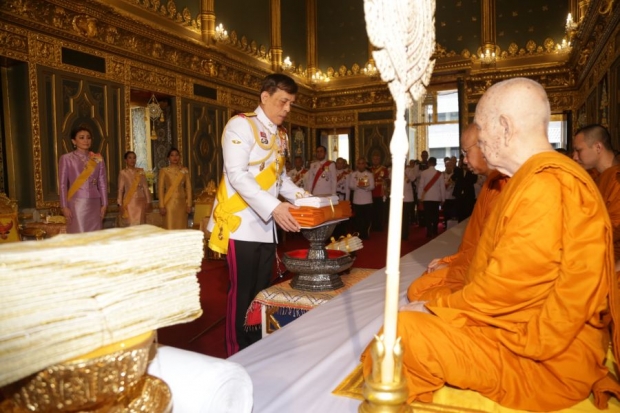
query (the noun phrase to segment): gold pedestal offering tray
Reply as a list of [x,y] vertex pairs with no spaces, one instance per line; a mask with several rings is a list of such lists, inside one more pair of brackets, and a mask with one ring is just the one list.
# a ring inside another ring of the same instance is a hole
[[57,412],[109,413],[140,412],[163,413],[170,412],[172,408],[172,398],[170,390],[164,382],[157,378],[145,374],[148,363],[151,346],[154,340],[154,332],[149,332],[130,339],[104,347],[78,358],[51,366],[37,373],[2,388],[2,393],[5,399],[0,405],[0,412],[11,412],[15,413],[34,412],[46,413]]

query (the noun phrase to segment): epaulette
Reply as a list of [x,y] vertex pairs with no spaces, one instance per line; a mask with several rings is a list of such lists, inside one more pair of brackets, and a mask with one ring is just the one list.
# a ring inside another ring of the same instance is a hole
[[237,116],[244,118],[249,117],[255,117],[257,116],[255,112],[248,112],[244,113],[239,113]]
[[278,126],[278,128],[279,130],[285,132],[283,133],[287,133],[287,129],[283,126],[282,125]]

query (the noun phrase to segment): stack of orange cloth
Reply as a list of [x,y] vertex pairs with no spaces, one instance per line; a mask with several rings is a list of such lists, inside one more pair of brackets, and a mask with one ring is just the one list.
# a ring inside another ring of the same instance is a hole
[[298,221],[301,227],[312,227],[317,226],[326,222],[351,217],[352,213],[351,205],[349,201],[340,201],[336,204],[318,208],[302,206],[297,209],[290,208],[291,215]]

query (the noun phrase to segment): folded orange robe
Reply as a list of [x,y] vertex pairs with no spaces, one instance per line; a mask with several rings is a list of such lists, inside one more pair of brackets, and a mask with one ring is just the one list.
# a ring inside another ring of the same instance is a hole
[[[409,388],[409,400],[432,401],[432,393],[446,384],[459,388],[474,390],[506,407],[535,411],[546,411],[567,408],[586,398],[594,390],[597,407],[605,407],[609,392],[620,394],[620,385],[610,377],[604,363],[610,340],[610,322],[619,323],[618,287],[615,278],[612,245],[612,228],[595,184],[583,169],[569,158],[555,152],[545,152],[531,157],[506,184],[486,224],[466,275],[466,284],[462,289],[428,302],[427,306],[433,314],[406,312],[399,313],[398,332],[404,347],[403,370]],[[618,361],[619,328],[615,328],[613,337],[614,353]],[[372,362],[366,352],[363,359],[365,376],[370,373]]]
[[489,216],[502,189],[508,181],[508,177],[494,170],[489,175],[480,192],[457,253],[443,258],[442,262],[449,266],[429,273],[425,272],[409,286],[407,295],[410,301],[426,301],[455,291],[463,287],[466,273],[480,238],[484,224]]
[[352,215],[352,209],[349,201],[340,201],[337,205],[321,207],[320,208],[303,206],[296,209],[291,208],[289,210],[291,214],[302,227],[313,227],[328,221],[351,217]]
[[616,260],[620,260],[620,165],[615,165],[603,171],[597,178],[596,182],[606,206],[613,228],[614,252]]

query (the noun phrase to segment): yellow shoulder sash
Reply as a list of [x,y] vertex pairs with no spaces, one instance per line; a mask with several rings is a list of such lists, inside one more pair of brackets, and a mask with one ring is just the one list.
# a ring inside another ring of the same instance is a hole
[[[122,201],[123,207],[127,207],[130,201],[134,195],[140,182],[143,175],[142,169],[137,170],[132,182],[131,186],[125,194]],[[123,214],[123,218],[128,218],[128,213],[124,209]]]
[[92,158],[86,163],[86,167],[77,178],[70,187],[67,194],[67,198],[69,201],[82,186],[92,174],[96,168],[97,162]]
[[176,175],[174,180],[172,181],[171,185],[167,190],[164,195],[163,205],[165,206],[172,196],[177,190],[177,189],[184,177],[183,169],[181,169],[178,175]]
[[[212,250],[221,254],[226,254],[227,252],[230,233],[235,231],[241,223],[241,218],[235,214],[245,209],[248,205],[241,196],[237,193],[230,197],[227,194],[226,183],[222,177],[217,193],[217,197],[218,203],[213,212],[214,227],[209,240],[209,246]],[[284,164],[284,158],[279,156],[270,166],[258,174],[255,178],[262,190],[267,190],[276,182],[277,176],[277,171],[281,171]]]
[[[241,223],[241,218],[236,214],[249,206],[238,193],[228,198],[225,180],[222,177],[216,196],[218,203],[213,212],[214,227],[209,240],[209,246],[212,250],[221,254],[226,254],[227,252],[230,233],[235,231]],[[284,162],[284,158],[278,156],[274,162],[256,176],[256,180],[262,190],[267,190],[276,182],[278,173],[283,170]],[[256,142],[260,142],[258,130],[253,122],[248,119],[253,131]],[[266,158],[260,161],[266,161],[273,151],[270,151]],[[241,115],[243,118],[247,115],[257,116],[253,113]]]

